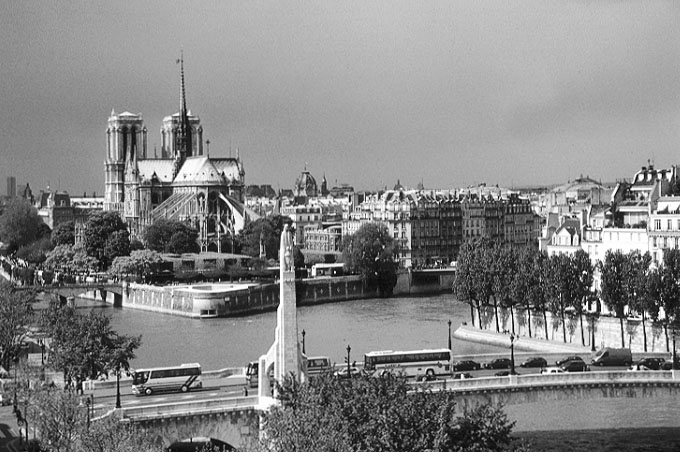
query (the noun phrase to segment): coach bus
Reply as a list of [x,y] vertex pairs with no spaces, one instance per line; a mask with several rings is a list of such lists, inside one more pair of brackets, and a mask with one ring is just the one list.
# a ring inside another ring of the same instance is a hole
[[369,352],[364,355],[364,371],[371,374],[381,375],[387,372],[402,375],[409,377],[421,377],[434,378],[437,376],[443,376],[450,377],[452,372],[452,355],[449,349],[445,348],[441,349],[407,351],[377,351]]
[[155,392],[162,391],[176,391],[187,392],[192,389],[202,388],[201,374],[202,373],[200,364],[196,363],[190,364],[182,364],[178,366],[141,369],[135,370],[132,374],[132,392],[136,395],[150,395]]

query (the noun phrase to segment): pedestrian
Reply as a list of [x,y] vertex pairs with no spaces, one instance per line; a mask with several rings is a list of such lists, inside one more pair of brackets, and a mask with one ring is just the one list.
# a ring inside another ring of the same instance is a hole
[[247,386],[244,386],[243,389],[243,393],[244,397],[248,397],[248,390]]

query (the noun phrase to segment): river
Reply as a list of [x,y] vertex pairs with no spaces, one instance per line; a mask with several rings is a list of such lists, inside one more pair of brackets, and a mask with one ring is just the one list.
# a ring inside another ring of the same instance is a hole
[[[362,361],[364,352],[379,350],[405,350],[448,347],[448,320],[452,321],[452,330],[469,319],[469,307],[457,301],[449,294],[431,296],[364,299],[298,308],[298,331],[305,330],[305,349],[308,356],[327,356],[337,363],[343,362],[347,352],[347,345],[351,346],[351,360]],[[275,311],[250,316],[199,320],[125,308],[114,308],[108,305],[97,305],[92,309],[100,309],[111,316],[112,327],[122,335],[142,335],[142,343],[132,367],[170,365],[185,362],[198,362],[207,370],[243,366],[267,352],[274,340],[276,321]],[[508,350],[459,340],[452,338],[452,348],[455,354],[491,353]]]

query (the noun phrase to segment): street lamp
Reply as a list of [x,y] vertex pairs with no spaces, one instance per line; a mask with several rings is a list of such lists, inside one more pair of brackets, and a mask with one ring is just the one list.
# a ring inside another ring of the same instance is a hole
[[120,391],[120,364],[118,364],[116,374],[116,403],[115,407],[118,408],[116,409],[121,408]]
[[451,329],[452,321],[449,319],[447,323],[448,323],[448,349],[451,350],[452,348],[451,333]]
[[44,366],[44,360],[45,344],[43,339],[42,338],[38,340],[38,343],[41,349],[41,365]]
[[510,374],[515,376],[515,372],[514,351],[514,340],[516,339],[515,335],[512,332],[510,335],[510,339],[511,345],[510,343],[511,353]]
[[18,408],[17,395],[17,369],[19,360],[18,356],[15,355],[14,360],[14,387],[13,408],[13,413],[16,413]]
[[85,402],[86,406],[87,414],[87,427],[89,430],[90,424],[90,408],[91,404],[90,395],[88,395]]
[[347,350],[347,366],[348,378],[351,378],[350,360],[350,356],[351,348],[349,344],[348,343]]
[[306,354],[305,343],[305,339],[306,331],[303,329],[301,333],[302,335],[302,353],[305,354]]
[[676,351],[676,332],[674,327],[672,331],[673,350],[673,354],[672,359],[673,359],[672,366],[672,370],[676,370],[676,358],[677,360]]

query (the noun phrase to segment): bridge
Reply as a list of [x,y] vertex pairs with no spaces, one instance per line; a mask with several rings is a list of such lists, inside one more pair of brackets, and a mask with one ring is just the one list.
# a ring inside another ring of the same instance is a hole
[[[91,292],[98,293],[102,301],[111,303],[115,306],[122,306],[123,302],[123,298],[127,295],[126,290],[126,283],[116,283],[107,281],[107,282],[62,283],[58,284],[35,285],[29,286],[17,286],[14,290],[23,291],[48,292],[59,296],[62,303],[67,303],[69,299],[76,297],[86,292]],[[109,294],[114,297],[111,301]]]
[[[510,406],[543,402],[570,400],[625,398],[649,398],[661,401],[680,397],[680,370],[674,371],[600,371],[553,374],[532,374],[498,377],[483,377],[460,380],[451,379],[413,383],[414,387],[428,388],[434,392],[443,391],[454,391],[459,409],[474,407],[483,404]],[[219,439],[237,447],[246,446],[257,440],[260,430],[261,415],[266,411],[271,402],[268,398],[252,397],[222,397],[200,401],[191,401],[124,407],[116,413],[123,422],[131,422],[153,432],[159,441],[168,446],[175,440],[199,436]]]

